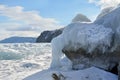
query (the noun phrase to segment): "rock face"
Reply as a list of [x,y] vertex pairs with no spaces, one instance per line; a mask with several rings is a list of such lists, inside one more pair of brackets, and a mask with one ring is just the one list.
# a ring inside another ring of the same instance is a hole
[[85,16],[86,15],[81,14],[77,14],[72,20],[72,22],[90,22],[92,21]]
[[[87,68],[93,66],[104,69],[105,70],[111,71],[112,70],[116,67],[118,72],[119,78],[118,80],[120,80],[120,7],[114,9],[108,13],[100,17],[92,23],[88,24],[82,23],[74,23],[67,26],[64,30],[62,34],[58,37],[52,40],[53,50],[53,55],[55,54],[60,56],[56,57],[54,55],[53,60],[54,61],[58,62],[55,65],[53,61],[53,66],[61,66],[58,64],[61,57],[61,54],[64,54],[71,60],[73,69],[82,69]],[[54,60],[54,56],[55,58]]]
[[0,41],[0,43],[27,43],[25,42],[30,43],[35,43],[36,39],[37,38],[31,37],[9,37],[11,38],[7,38],[5,39]]
[[42,42],[51,42],[51,40],[61,34],[63,30],[63,29],[64,28],[52,31],[45,31],[41,33],[41,34],[36,40],[37,43]]

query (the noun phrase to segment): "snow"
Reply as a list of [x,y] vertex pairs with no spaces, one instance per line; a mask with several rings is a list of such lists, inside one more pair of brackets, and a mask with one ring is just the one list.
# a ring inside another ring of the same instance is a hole
[[52,74],[55,73],[58,75],[62,74],[64,77],[62,77],[66,79],[60,79],[63,80],[117,80],[117,76],[108,72],[104,71],[94,67],[92,67],[87,69],[75,71],[64,71],[50,70],[46,70],[39,72],[24,79],[25,80],[54,80],[52,78]]

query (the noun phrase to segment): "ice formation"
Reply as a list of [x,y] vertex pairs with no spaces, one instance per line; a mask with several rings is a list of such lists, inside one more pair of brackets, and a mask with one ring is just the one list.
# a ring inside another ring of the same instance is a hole
[[94,21],[95,24],[99,24],[104,25],[104,26],[112,29],[114,33],[113,39],[114,37],[114,43],[113,50],[118,46],[120,46],[119,43],[120,45],[120,37],[119,39],[120,33],[119,29],[120,25],[120,6],[116,7],[118,8],[114,8],[111,12],[108,13],[110,14],[105,14],[107,15],[100,17],[102,18],[99,18]]
[[108,47],[110,47],[111,43],[111,40],[113,33],[112,29],[108,28],[106,28],[102,25],[95,24],[91,23],[84,23],[76,22],[78,23],[73,23],[67,26],[64,30],[62,34],[56,38],[52,40],[52,48],[53,53],[52,58],[53,56],[51,67],[57,67],[59,66],[60,68],[60,60],[63,54],[62,51],[63,48],[66,48],[68,50],[72,50],[74,51],[80,49],[78,48],[83,48],[87,51],[89,52],[87,53],[92,53],[92,52],[95,48],[99,46],[99,51],[100,49],[103,53],[107,51]]

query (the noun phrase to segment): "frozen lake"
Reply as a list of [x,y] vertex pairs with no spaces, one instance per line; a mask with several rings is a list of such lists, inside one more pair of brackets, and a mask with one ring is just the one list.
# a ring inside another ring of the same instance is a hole
[[47,43],[40,43],[42,44],[34,43],[20,43],[22,44],[17,43],[15,44],[0,44],[0,80],[21,80],[26,77],[37,72],[47,68],[49,67],[51,60],[51,44]]

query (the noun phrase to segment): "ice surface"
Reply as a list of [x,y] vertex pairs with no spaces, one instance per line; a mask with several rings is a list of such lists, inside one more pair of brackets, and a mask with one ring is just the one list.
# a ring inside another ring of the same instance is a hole
[[23,58],[23,56],[22,55],[11,52],[0,52],[0,60],[15,60]]
[[30,75],[37,72],[47,68],[49,67],[51,60],[51,44],[40,44],[36,43],[38,44],[32,43],[34,44],[29,43],[25,43],[17,44],[13,43],[15,44],[0,44],[0,80],[21,80],[29,75]]

